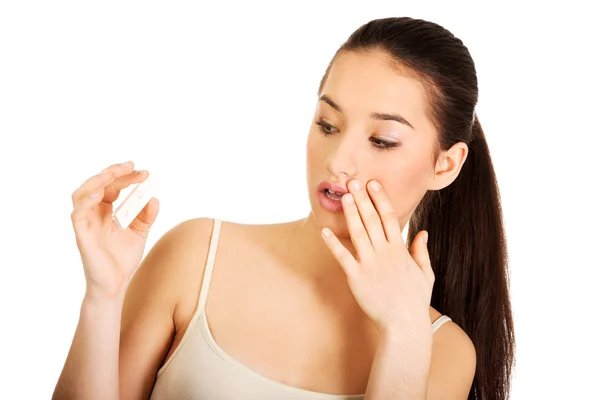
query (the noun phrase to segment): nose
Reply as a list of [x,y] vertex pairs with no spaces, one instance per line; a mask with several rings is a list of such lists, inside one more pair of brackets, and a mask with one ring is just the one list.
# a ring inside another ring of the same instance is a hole
[[333,176],[340,176],[345,175],[348,180],[357,175],[357,157],[356,144],[352,142],[350,135],[339,135],[336,142],[331,148],[331,152],[328,156],[325,162],[326,167]]

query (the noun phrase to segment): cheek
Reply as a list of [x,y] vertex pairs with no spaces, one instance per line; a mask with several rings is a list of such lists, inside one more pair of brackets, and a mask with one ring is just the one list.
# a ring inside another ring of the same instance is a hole
[[383,171],[379,175],[382,183],[385,188],[389,199],[397,215],[401,216],[411,212],[414,207],[421,201],[422,197],[426,191],[430,169],[429,165],[424,162],[415,160],[406,160],[406,162],[394,165],[394,167]]
[[306,154],[308,162],[320,162],[322,163],[326,155],[325,152],[326,150],[324,145],[323,147],[323,139],[318,132],[311,131],[308,136],[306,146]]
[[407,191],[415,192],[420,193],[427,187],[428,178],[430,170],[428,164],[422,163],[417,164],[413,164],[405,169],[404,176],[402,180],[403,189]]
[[316,143],[314,136],[314,133],[310,132],[309,131],[309,136],[308,134],[306,145],[307,155],[310,156],[313,154],[316,149],[317,148]]

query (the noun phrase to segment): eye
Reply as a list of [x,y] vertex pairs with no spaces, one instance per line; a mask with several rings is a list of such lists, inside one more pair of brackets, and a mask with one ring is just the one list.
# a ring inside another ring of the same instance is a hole
[[323,121],[318,121],[314,123],[319,126],[319,130],[325,135],[329,135],[333,133],[335,133],[335,129],[336,129],[334,126]]
[[[396,142],[391,142],[381,139],[372,136],[369,140],[370,140],[374,147],[380,150],[391,150],[399,146],[400,144]],[[336,133],[337,129],[335,126],[321,120],[314,123],[319,127],[322,134],[326,136]]]
[[399,143],[391,142],[386,141],[375,137],[371,137],[370,140],[376,148],[384,150],[390,150],[394,148],[399,146]]

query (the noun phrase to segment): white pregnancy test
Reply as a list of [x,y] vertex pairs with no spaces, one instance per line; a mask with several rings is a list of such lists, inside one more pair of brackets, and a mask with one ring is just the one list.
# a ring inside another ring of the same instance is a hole
[[148,203],[153,196],[155,187],[154,186],[154,180],[152,174],[149,174],[145,181],[135,185],[133,189],[113,213],[112,218],[120,229],[127,229],[131,223]]

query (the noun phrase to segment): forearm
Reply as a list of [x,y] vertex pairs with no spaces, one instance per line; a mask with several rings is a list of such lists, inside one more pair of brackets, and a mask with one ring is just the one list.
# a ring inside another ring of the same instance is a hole
[[119,342],[123,295],[117,298],[105,299],[95,298],[86,294],[81,306],[80,317],[68,356],[53,395],[53,400],[74,399],[90,399],[117,400],[119,396],[118,364],[119,360]]
[[430,322],[415,324],[410,330],[390,329],[382,332],[369,379],[365,400],[384,400],[389,399],[400,400],[425,400],[427,396],[427,384],[431,360],[432,340],[432,332]]

